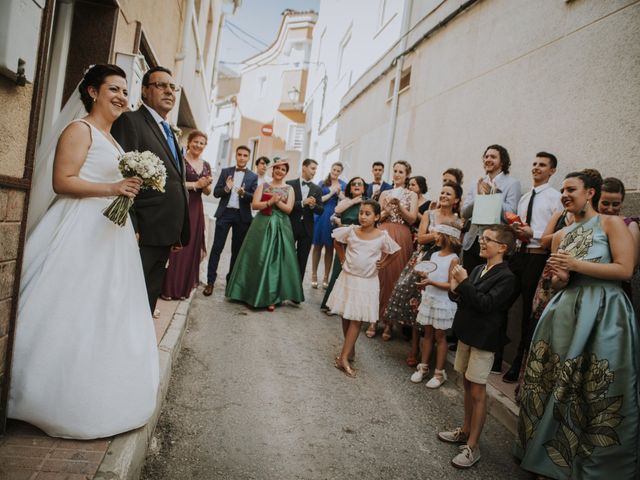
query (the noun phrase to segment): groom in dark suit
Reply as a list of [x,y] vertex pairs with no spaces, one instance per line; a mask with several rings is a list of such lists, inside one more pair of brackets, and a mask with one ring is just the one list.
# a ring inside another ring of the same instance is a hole
[[295,200],[293,209],[289,215],[296,244],[297,255],[301,277],[301,279],[304,279],[307,261],[313,238],[314,224],[314,215],[319,215],[323,213],[322,191],[319,186],[311,182],[314,176],[318,165],[316,161],[308,158],[303,161],[302,168],[301,177],[286,182],[292,186],[295,193]]
[[208,263],[207,282],[203,294],[208,297],[212,294],[215,281],[217,277],[217,272],[220,256],[224,248],[229,231],[232,230],[232,244],[230,264],[227,276],[227,281],[231,273],[240,248],[252,221],[251,204],[258,180],[258,176],[247,167],[250,154],[249,148],[245,146],[239,146],[236,150],[236,166],[229,167],[222,170],[213,191],[214,197],[221,199],[215,214],[216,224],[214,235],[214,240]]
[[146,72],[142,80],[142,97],[143,103],[138,110],[124,113],[113,123],[111,133],[125,151],[137,150],[141,152],[148,150],[157,155],[164,163],[167,173],[165,192],[163,193],[150,189],[141,191],[135,199],[133,207],[130,212],[133,225],[137,234],[150,307],[153,312],[162,287],[169,255],[172,249],[177,250],[188,243],[190,234],[188,203],[188,196],[185,186],[185,166],[178,141],[167,121],[168,115],[175,105],[177,87],[170,71],[163,67],[157,66]]

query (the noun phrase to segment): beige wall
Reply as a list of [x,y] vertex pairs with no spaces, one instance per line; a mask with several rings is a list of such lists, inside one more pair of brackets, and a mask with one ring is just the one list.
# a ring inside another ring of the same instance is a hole
[[[481,174],[480,156],[487,145],[500,142],[511,152],[514,175],[521,179],[525,189],[530,186],[530,164],[537,150],[547,150],[557,154],[560,164],[556,182],[568,171],[586,167],[599,167],[604,175],[621,177],[631,191],[640,188],[638,137],[640,120],[640,2],[583,0],[574,2],[531,2],[524,0],[486,0],[480,2],[423,43],[406,60],[412,66],[411,87],[400,96],[398,122],[392,158],[410,160],[416,173],[428,174],[430,186],[437,186],[439,174],[447,165],[463,168],[468,184]],[[339,120],[338,131],[343,148],[351,143],[353,171],[368,172],[370,163],[385,154],[390,109],[387,100],[391,72],[348,107]]]
[[160,1],[154,0],[119,0],[120,10],[115,46],[115,51],[132,52],[136,25],[135,21],[139,21],[146,36],[160,65],[172,69],[175,64],[175,54],[180,45],[183,13],[185,0]]
[[31,101],[33,93],[33,85],[29,84],[24,87],[18,86],[4,76],[0,76],[0,115],[0,135],[3,145],[0,149],[0,175],[4,175],[21,178],[23,177],[26,148],[28,139],[27,137],[31,107]]
[[0,185],[0,436],[4,431],[4,421],[8,374],[8,355],[10,340],[10,332],[13,328],[15,313],[11,311],[15,298],[14,294],[17,278],[19,251],[21,247],[20,238],[25,202],[25,190],[21,188],[13,188],[12,185],[25,184],[25,167],[27,147],[31,140],[28,136],[33,93],[33,84],[18,86],[4,76],[0,76],[0,135],[3,144],[0,150]]

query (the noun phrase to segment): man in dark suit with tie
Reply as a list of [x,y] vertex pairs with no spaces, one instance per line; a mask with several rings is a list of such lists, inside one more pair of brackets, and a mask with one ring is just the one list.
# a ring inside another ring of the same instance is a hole
[[213,244],[208,263],[207,282],[203,294],[208,297],[212,294],[215,281],[217,277],[217,272],[220,256],[224,248],[229,231],[232,230],[232,244],[230,265],[227,280],[231,273],[240,248],[252,221],[251,204],[258,181],[258,176],[246,167],[251,153],[247,146],[239,146],[236,150],[236,166],[223,168],[213,191],[214,197],[221,199],[215,214],[216,222]]
[[314,215],[320,215],[323,211],[322,192],[319,186],[311,182],[317,169],[317,162],[312,159],[304,159],[302,166],[301,177],[286,182],[294,188],[295,196],[294,207],[289,215],[296,244],[297,255],[301,277],[303,280],[305,272],[307,261],[313,238],[314,222]]
[[146,72],[142,80],[142,97],[143,103],[138,110],[124,113],[113,123],[111,133],[125,151],[150,151],[158,156],[164,163],[167,175],[164,193],[150,189],[142,190],[135,200],[130,215],[139,241],[140,251],[150,307],[153,312],[162,287],[169,255],[172,249],[179,249],[189,241],[190,231],[188,204],[188,196],[185,186],[185,166],[178,141],[167,121],[168,116],[175,104],[177,87],[169,69],[158,66]]
[[384,172],[384,163],[377,161],[372,164],[372,168],[373,180],[369,184],[366,191],[366,197],[378,201],[381,193],[384,191],[392,189],[392,185],[382,180]]

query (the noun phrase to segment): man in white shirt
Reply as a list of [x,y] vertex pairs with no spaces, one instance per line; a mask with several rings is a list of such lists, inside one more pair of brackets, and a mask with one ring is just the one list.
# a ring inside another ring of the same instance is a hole
[[533,300],[537,285],[547,260],[549,252],[541,247],[540,240],[547,225],[554,213],[562,208],[560,200],[561,193],[549,184],[550,177],[556,172],[557,164],[557,159],[553,154],[546,152],[539,152],[533,162],[532,170],[533,188],[522,196],[518,204],[517,213],[522,222],[512,224],[521,239],[517,252],[510,260],[510,267],[519,282],[514,300],[521,294],[522,298],[521,334],[517,354],[510,368],[503,377],[503,381],[510,383],[517,381],[522,363],[525,349],[527,349],[531,336],[530,320]]
[[[272,181],[271,177],[266,173],[270,160],[267,156],[260,156],[255,162],[256,173],[258,177],[258,186],[264,183],[268,183]],[[274,161],[277,161],[278,157],[274,157]]]
[[319,186],[311,182],[314,176],[318,165],[315,160],[308,158],[302,162],[301,177],[286,182],[292,186],[295,194],[295,200],[293,208],[289,215],[292,227],[301,277],[302,281],[304,278],[307,261],[312,242],[314,227],[314,216],[322,214],[324,208],[322,200],[322,192]]
[[228,280],[233,269],[234,264],[253,217],[251,213],[251,202],[258,183],[258,178],[256,174],[246,167],[251,153],[248,147],[241,145],[236,148],[236,165],[222,169],[213,191],[214,197],[221,199],[215,213],[216,223],[214,234],[214,240],[208,262],[207,283],[203,291],[204,296],[210,296],[213,292],[214,284],[217,277],[217,269],[221,254],[224,248],[229,231],[232,231],[231,257],[227,279]]

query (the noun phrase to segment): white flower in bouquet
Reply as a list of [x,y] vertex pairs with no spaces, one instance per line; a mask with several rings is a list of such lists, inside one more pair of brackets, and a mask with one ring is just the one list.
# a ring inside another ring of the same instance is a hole
[[[152,189],[163,193],[166,182],[166,169],[161,159],[156,155],[149,151],[140,152],[136,151],[130,151],[120,156],[119,161],[119,170],[124,178],[139,177],[142,181],[141,189]],[[130,209],[134,200],[124,195],[119,195],[103,212],[104,215],[119,226],[124,226]]]

